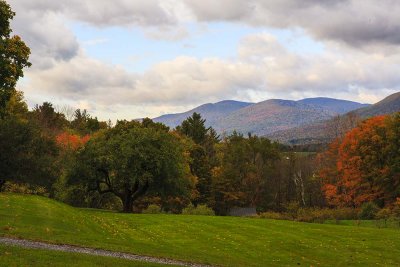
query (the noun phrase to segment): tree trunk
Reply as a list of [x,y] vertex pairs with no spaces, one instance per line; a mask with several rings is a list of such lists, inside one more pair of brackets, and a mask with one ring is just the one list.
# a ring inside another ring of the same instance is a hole
[[6,181],[4,179],[0,179],[0,192],[2,192],[3,185],[4,185]]
[[131,213],[133,208],[133,201],[132,194],[129,190],[129,192],[126,192],[126,193],[123,200],[123,212],[126,213]]

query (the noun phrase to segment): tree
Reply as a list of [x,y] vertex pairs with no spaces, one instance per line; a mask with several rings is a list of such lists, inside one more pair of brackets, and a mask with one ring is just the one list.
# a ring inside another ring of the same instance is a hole
[[206,120],[201,118],[201,115],[195,112],[194,112],[192,116],[183,121],[181,125],[177,127],[177,130],[182,133],[189,137],[191,137],[193,141],[197,144],[202,144],[206,141],[208,130],[210,129],[205,127],[205,122]]
[[206,204],[209,202],[211,195],[211,168],[208,159],[207,155],[203,147],[197,144],[193,144],[189,151],[191,160],[190,165],[190,170],[193,175],[197,177],[197,181],[196,185],[197,195],[193,200],[193,202],[196,206],[199,204]]
[[195,112],[192,116],[183,121],[181,125],[176,128],[178,132],[192,139],[194,143],[190,149],[190,155],[191,159],[190,168],[191,172],[197,179],[196,189],[197,191],[196,197],[192,200],[195,205],[202,204],[209,204],[211,196],[211,169],[217,165],[214,145],[219,142],[219,137],[214,129],[210,127],[208,129],[205,125],[206,120],[202,119],[201,115]]
[[101,129],[105,129],[108,128],[107,122],[100,122],[97,118],[97,117],[93,118],[90,116],[86,109],[82,110],[78,109],[74,111],[74,118],[71,122],[71,127],[75,130],[80,134],[83,135],[91,134]]
[[368,119],[346,134],[343,139],[335,141],[331,146],[329,150],[320,156],[322,160],[322,165],[320,171],[320,176],[324,182],[324,190],[328,203],[335,206],[359,206],[366,202],[375,201],[382,206],[388,203],[393,203],[400,194],[400,182],[399,167],[400,163],[399,150],[400,146],[398,141],[400,120],[399,114],[391,116],[379,116]]
[[53,139],[48,138],[44,136],[40,128],[32,122],[14,117],[8,117],[0,121],[0,190],[7,180],[18,183],[21,182],[36,185],[46,186],[48,189],[54,180],[55,181],[57,173],[57,166],[54,161],[58,154],[58,150]]
[[272,175],[273,164],[279,157],[278,151],[275,145],[267,139],[249,135],[248,139],[235,132],[226,138],[221,144],[219,153],[221,165],[213,169],[212,176],[213,184],[212,189],[215,201],[214,206],[215,211],[219,214],[226,214],[233,206],[258,206],[263,202],[263,198],[267,195],[266,189],[267,182]]
[[12,94],[9,100],[6,105],[5,112],[5,117],[3,118],[9,118],[11,117],[18,120],[27,120],[29,115],[28,107],[24,99],[24,95],[22,91],[19,91],[15,90]]
[[71,183],[85,183],[89,190],[96,190],[101,194],[112,193],[121,199],[124,212],[132,212],[133,202],[147,193],[155,192],[161,195],[174,194],[188,194],[193,182],[190,178],[189,170],[183,147],[178,137],[170,133],[154,128],[147,128],[137,122],[120,121],[114,128],[101,131],[94,135],[78,155],[76,167],[71,170],[69,177]]
[[16,84],[20,77],[23,77],[23,68],[28,67],[32,64],[29,61],[30,50],[21,39],[19,36],[10,36],[12,31],[10,27],[10,20],[12,20],[15,14],[5,0],[0,0],[0,119],[4,118],[5,114],[5,108],[7,103],[10,99],[15,89]]
[[45,102],[41,105],[36,105],[32,113],[32,119],[36,121],[39,126],[50,136],[54,136],[61,132],[68,124],[64,114],[56,112],[51,102]]

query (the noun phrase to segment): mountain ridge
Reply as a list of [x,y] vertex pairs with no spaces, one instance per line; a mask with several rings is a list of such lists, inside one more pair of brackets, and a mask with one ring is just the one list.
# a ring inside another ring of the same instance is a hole
[[153,119],[156,122],[161,122],[172,128],[181,124],[183,120],[190,116],[195,112],[200,113],[206,121],[206,127],[212,126],[219,134],[223,133],[228,134],[235,130],[244,134],[250,133],[264,136],[273,132],[285,130],[317,121],[322,121],[355,109],[368,107],[370,104],[363,104],[351,101],[324,97],[317,97],[315,98],[307,98],[299,100],[269,99],[256,103],[227,100],[214,103],[208,103],[201,105],[183,113],[171,114],[166,114]]
[[397,92],[386,97],[380,101],[372,105],[353,110],[346,113],[339,117],[333,118],[323,121],[319,121],[285,130],[278,131],[264,135],[264,136],[283,143],[299,144],[312,143],[319,143],[328,142],[334,138],[330,132],[332,129],[332,124],[335,124],[337,120],[346,120],[346,117],[356,116],[360,120],[379,115],[385,115],[400,111],[400,92]]

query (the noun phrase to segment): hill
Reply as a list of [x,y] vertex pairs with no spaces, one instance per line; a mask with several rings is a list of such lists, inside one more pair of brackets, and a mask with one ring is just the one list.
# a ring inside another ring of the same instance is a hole
[[355,111],[360,117],[365,118],[374,116],[390,114],[395,112],[399,112],[400,110],[400,92],[397,92],[387,97],[373,105],[359,109]]
[[272,132],[291,128],[319,120],[322,120],[330,118],[336,114],[327,110],[320,106],[304,104],[297,101],[275,99],[268,100],[242,108],[217,121],[213,127],[219,132],[223,132],[230,133],[235,130],[241,133],[245,134],[249,132],[258,135],[265,135]]
[[45,241],[51,243],[61,243],[148,255],[223,266],[291,266],[296,265],[345,266],[396,265],[400,260],[400,237],[398,229],[386,229],[307,223],[261,219],[207,216],[194,216],[155,214],[125,214],[96,210],[74,208],[47,198],[35,196],[0,193],[0,236],[5,236]]
[[343,114],[352,110],[368,106],[368,104],[362,104],[355,102],[337,99],[320,97],[303,99],[298,101],[275,99],[268,100],[257,103],[252,103],[229,100],[222,101],[214,104],[209,103],[205,104],[183,113],[163,115],[152,120],[163,123],[172,128],[181,124],[183,120],[190,116],[195,112],[200,113],[206,120],[206,126],[211,126],[220,133],[230,133],[235,130],[243,134],[252,133],[259,135],[265,135],[274,132],[288,129],[313,122],[327,119],[339,114]]
[[344,114],[353,110],[354,110],[370,106],[370,104],[361,104],[357,102],[350,101],[330,98],[320,97],[316,97],[318,98],[307,98],[296,102],[301,103],[309,105],[313,105],[321,107],[328,111],[338,114]]
[[332,131],[332,127],[340,121],[345,122],[350,117],[356,116],[360,120],[375,116],[382,115],[391,114],[395,112],[400,112],[400,92],[393,94],[376,103],[347,113],[339,117],[332,118],[324,121],[319,121],[284,130],[274,132],[265,135],[273,140],[277,140],[283,143],[299,144],[322,143],[331,141],[335,136]]
[[183,113],[172,114],[168,114],[152,119],[156,122],[160,122],[172,128],[174,128],[182,123],[182,121],[191,116],[194,112],[199,113],[206,119],[207,126],[213,126],[217,120],[235,111],[250,105],[253,103],[236,101],[232,100],[225,100],[220,102],[204,104],[200,106],[188,111]]

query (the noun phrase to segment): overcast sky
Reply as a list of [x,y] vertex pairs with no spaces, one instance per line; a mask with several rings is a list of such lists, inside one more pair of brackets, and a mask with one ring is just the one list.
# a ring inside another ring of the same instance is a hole
[[271,98],[297,99],[319,96],[340,98],[369,103],[373,103],[392,93],[400,91],[400,1],[394,0],[242,0],[66,0],[62,1],[46,0],[8,0],[16,14],[12,24],[14,33],[20,35],[31,49],[32,68],[25,70],[25,78],[19,82],[18,88],[24,92],[30,106],[48,101],[60,106],[68,105],[74,108],[87,108],[91,114],[102,119],[132,119],[142,117],[153,117],[168,113],[180,112],[204,103],[230,99],[256,102]]

